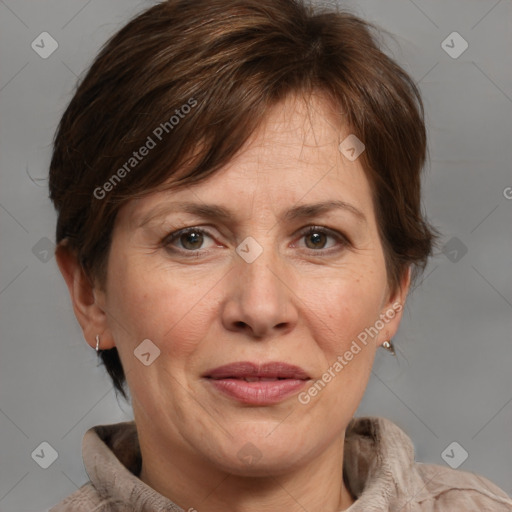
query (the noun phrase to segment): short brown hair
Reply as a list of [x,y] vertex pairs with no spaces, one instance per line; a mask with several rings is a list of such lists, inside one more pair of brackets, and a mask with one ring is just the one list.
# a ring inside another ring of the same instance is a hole
[[[391,289],[395,290],[408,267],[423,270],[434,243],[437,232],[427,223],[421,211],[420,176],[426,157],[426,137],[421,96],[414,82],[396,62],[379,50],[376,27],[347,12],[310,6],[298,0],[167,0],[143,12],[128,23],[106,43],[78,87],[58,126],[50,169],[50,196],[58,212],[56,242],[66,241],[88,274],[104,284],[108,254],[116,214],[124,202],[162,188],[171,176],[173,188],[202,181],[228,162],[265,118],[269,108],[291,94],[323,92],[342,123],[367,146],[360,159],[371,186]],[[125,377],[116,348],[100,352],[116,389],[125,397]],[[150,146],[143,159],[135,158],[134,153]]]

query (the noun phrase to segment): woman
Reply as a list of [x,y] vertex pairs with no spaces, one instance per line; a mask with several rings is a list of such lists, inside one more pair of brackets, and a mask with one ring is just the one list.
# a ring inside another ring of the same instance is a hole
[[83,457],[91,481],[51,510],[59,512],[71,510],[198,511],[392,511],[512,511],[512,500],[490,481],[470,473],[414,462],[412,443],[403,431],[384,417],[353,418],[368,381],[377,347],[393,350],[391,339],[397,331],[410,284],[430,255],[437,234],[421,214],[420,175],[427,151],[422,102],[413,82],[400,67],[376,47],[371,26],[350,14],[310,9],[292,0],[170,0],[144,11],[107,43],[77,90],[59,125],[50,170],[50,193],[58,212],[56,256],[86,341],[98,351],[118,391],[125,396],[128,385],[135,422],[94,427],[84,436]]

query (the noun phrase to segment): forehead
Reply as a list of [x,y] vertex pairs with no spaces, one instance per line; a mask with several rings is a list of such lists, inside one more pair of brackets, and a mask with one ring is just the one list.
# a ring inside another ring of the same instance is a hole
[[324,166],[328,163],[332,166],[342,159],[338,149],[338,145],[347,130],[334,115],[334,106],[322,95],[312,93],[309,97],[295,96],[289,96],[283,101],[275,105],[269,110],[260,126],[249,138],[244,146],[225,169],[233,168],[242,169],[246,167],[260,172],[273,171],[290,168],[295,168],[299,171],[312,170],[310,166]]
[[299,203],[304,204],[329,200],[338,200],[350,202],[359,209],[371,214],[373,210],[369,184],[359,160],[349,161],[339,150],[340,142],[350,134],[349,128],[343,125],[333,112],[334,107],[323,95],[312,95],[307,98],[292,96],[270,109],[259,127],[249,138],[242,149],[225,166],[203,181],[183,188],[152,194],[131,203],[127,209],[134,221],[145,215],[156,205],[171,201],[217,202],[241,210],[251,201],[251,209],[254,213],[255,202],[265,208],[265,203],[273,205],[273,210]]

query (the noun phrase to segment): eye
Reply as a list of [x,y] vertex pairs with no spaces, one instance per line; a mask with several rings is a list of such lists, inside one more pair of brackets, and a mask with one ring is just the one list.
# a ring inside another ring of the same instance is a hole
[[343,247],[348,245],[348,240],[342,234],[327,228],[316,226],[311,226],[302,231],[301,237],[304,241],[306,248],[315,251],[332,249],[336,249],[336,245]]
[[[161,246],[170,252],[180,253],[184,255],[198,255],[212,248],[221,246],[207,230],[197,227],[190,227],[175,231],[166,236],[161,242]],[[300,233],[300,242],[291,245],[293,246],[304,247],[301,242],[303,241],[306,249],[315,252],[324,252],[322,253],[337,251],[342,249],[350,244],[347,238],[339,232],[331,229],[319,226],[309,226]]]
[[191,227],[174,232],[169,235],[163,240],[162,244],[171,251],[174,247],[179,250],[189,252],[197,251],[201,249],[205,249],[204,244],[209,238],[213,243],[213,237],[204,229],[195,227]]

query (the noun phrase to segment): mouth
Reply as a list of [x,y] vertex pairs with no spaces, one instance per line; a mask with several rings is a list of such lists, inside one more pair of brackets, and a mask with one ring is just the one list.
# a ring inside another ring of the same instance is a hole
[[255,405],[269,405],[280,402],[296,393],[305,386],[306,382],[310,380],[310,376],[300,367],[282,362],[259,363],[247,362],[236,362],[207,371],[202,376],[208,384],[212,386],[215,390],[241,403]]

